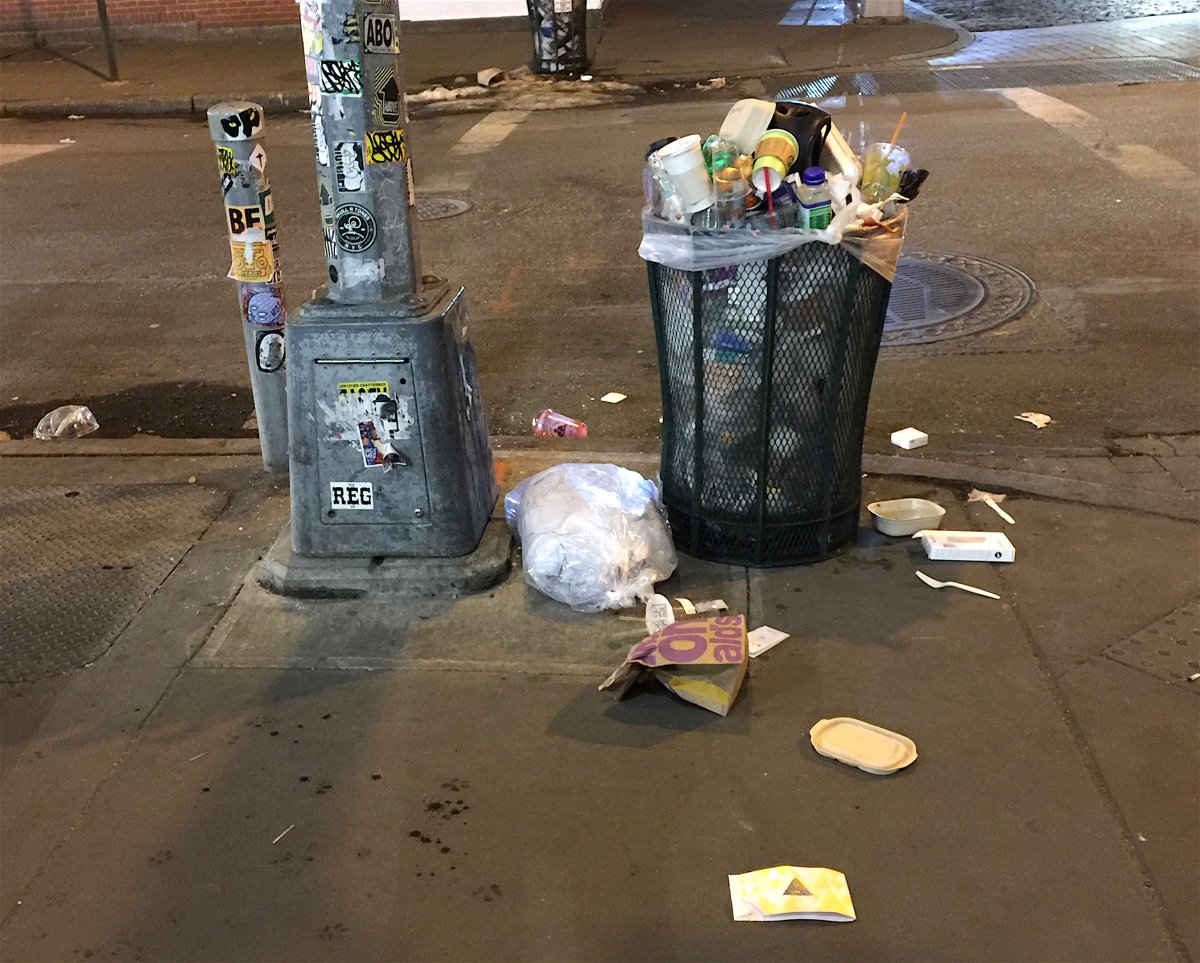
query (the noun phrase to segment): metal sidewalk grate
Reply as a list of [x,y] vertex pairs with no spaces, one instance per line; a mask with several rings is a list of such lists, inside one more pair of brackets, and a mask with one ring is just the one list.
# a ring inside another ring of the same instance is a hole
[[986,64],[930,68],[863,70],[793,78],[775,89],[772,99],[814,100],[834,96],[879,95],[1073,85],[1135,83],[1200,79],[1200,68],[1162,58],[1114,58],[1083,61],[1016,64]]
[[7,487],[0,489],[0,556],[10,563],[4,592],[0,597],[0,682],[33,681],[89,664],[104,653],[226,504],[226,495],[187,485],[123,485],[119,486],[82,486],[78,489]]

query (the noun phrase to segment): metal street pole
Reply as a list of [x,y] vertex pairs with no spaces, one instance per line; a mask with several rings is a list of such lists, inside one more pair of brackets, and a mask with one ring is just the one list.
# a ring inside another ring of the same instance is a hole
[[396,0],[299,0],[328,278],[327,289],[304,305],[288,325],[288,396],[291,443],[292,548],[298,556],[447,558],[472,555],[479,545],[496,498],[490,450],[478,386],[474,352],[467,336],[466,300],[462,287],[420,273],[413,229],[415,190],[403,90],[399,13]]
[[266,121],[262,106],[249,102],[224,102],[208,109],[208,124],[216,151],[231,258],[228,277],[236,281],[262,456],[268,472],[286,473],[289,469],[284,327],[286,319],[277,234],[269,182],[265,171],[267,156],[261,139]]
[[326,249],[330,298],[342,303],[364,304],[411,296],[419,286],[416,245],[412,224],[415,190],[407,137],[400,52],[400,20],[393,0],[302,0],[300,5],[307,80],[318,163],[318,184]]
[[119,74],[108,14],[106,0],[96,0],[97,12],[107,56],[108,70],[108,81],[113,82],[119,81]]

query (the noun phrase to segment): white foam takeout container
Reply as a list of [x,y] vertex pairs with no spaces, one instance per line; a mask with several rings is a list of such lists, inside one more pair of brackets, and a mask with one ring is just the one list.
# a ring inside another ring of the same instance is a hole
[[911,764],[917,757],[917,750],[913,741],[907,737],[860,720],[848,717],[822,719],[809,730],[810,739],[815,750],[820,754],[858,768],[869,773],[882,775],[891,774]]
[[893,536],[909,536],[923,530],[939,528],[946,513],[944,508],[929,500],[909,497],[905,498],[869,503],[868,510],[873,516],[875,528],[885,534]]

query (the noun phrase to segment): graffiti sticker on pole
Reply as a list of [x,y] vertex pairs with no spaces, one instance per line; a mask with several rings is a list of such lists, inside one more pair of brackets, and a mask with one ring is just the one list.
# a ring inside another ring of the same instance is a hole
[[372,74],[372,85],[374,93],[373,114],[375,122],[384,127],[398,127],[402,119],[401,92],[392,67],[374,67]]
[[329,167],[329,152],[325,132],[323,116],[319,111],[314,110],[312,114],[312,125],[317,161],[320,166]]
[[359,21],[358,17],[355,13],[351,12],[343,16],[342,24],[343,38],[333,37],[334,44],[347,43],[360,43],[360,38]]
[[377,230],[374,218],[369,210],[358,204],[344,204],[337,207],[335,213],[335,229],[339,246],[348,253],[360,253],[371,247],[375,241]]
[[285,342],[283,334],[277,331],[259,333],[256,340],[256,364],[259,370],[268,373],[275,372],[283,367],[285,355]]
[[256,204],[249,206],[229,206],[225,207],[230,238],[244,242],[251,241],[259,242],[267,240],[264,229],[266,223],[262,208]]
[[262,114],[257,108],[251,106],[225,116],[220,119],[220,127],[229,140],[245,140],[254,136],[261,130],[263,122]]
[[271,245],[265,242],[245,242],[231,239],[231,266],[227,276],[231,279],[248,282],[270,282],[274,274],[275,266]]
[[340,192],[361,192],[365,189],[362,145],[355,141],[336,142],[334,153],[337,187]]
[[320,92],[328,94],[361,95],[362,91],[360,62],[352,60],[329,60],[321,59],[320,64]]
[[375,164],[401,162],[407,158],[407,150],[404,129],[396,130],[372,131],[366,132],[367,158],[367,164]]
[[259,328],[277,328],[284,324],[286,317],[286,311],[283,301],[281,288],[274,286],[260,288],[248,287],[241,290],[242,320]]
[[395,17],[383,14],[367,14],[364,19],[363,39],[366,50],[373,53],[399,53],[399,29]]
[[218,161],[218,167],[221,173],[231,175],[238,172],[238,167],[233,149],[225,146],[217,145],[215,149]]

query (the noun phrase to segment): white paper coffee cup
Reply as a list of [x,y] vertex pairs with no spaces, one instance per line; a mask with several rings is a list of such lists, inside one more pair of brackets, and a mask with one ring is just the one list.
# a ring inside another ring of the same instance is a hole
[[705,165],[699,135],[693,134],[673,141],[656,152],[680,197],[686,211],[692,214],[711,206],[714,202],[713,186]]

